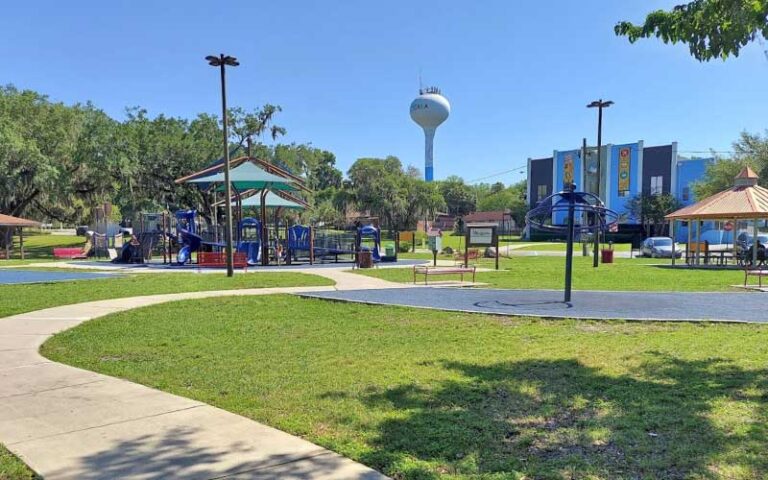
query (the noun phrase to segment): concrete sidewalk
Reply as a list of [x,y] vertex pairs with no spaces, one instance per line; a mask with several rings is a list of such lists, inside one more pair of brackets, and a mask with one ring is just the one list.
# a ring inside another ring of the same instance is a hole
[[299,438],[203,403],[183,398],[130,382],[52,362],[38,354],[38,348],[52,335],[94,318],[131,309],[170,301],[225,296],[294,293],[352,288],[378,288],[389,283],[340,271],[325,272],[311,271],[338,281],[337,287],[274,288],[186,293],[107,300],[52,308],[0,319],[0,442],[47,479],[164,479],[169,478],[202,479],[225,478],[278,479],[381,479],[388,478],[373,470]]

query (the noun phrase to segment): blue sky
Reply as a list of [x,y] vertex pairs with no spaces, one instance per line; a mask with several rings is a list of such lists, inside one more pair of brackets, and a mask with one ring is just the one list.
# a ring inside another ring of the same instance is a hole
[[[749,45],[739,58],[702,64],[692,59],[684,45],[670,46],[651,39],[633,45],[613,34],[613,24],[622,19],[640,20],[653,8],[668,8],[679,1],[554,0],[534,2],[500,1],[276,2],[237,1],[47,1],[6,3],[0,35],[0,82],[37,90],[66,103],[91,101],[119,119],[127,106],[142,106],[153,114],[191,117],[200,112],[219,113],[218,73],[204,63],[203,56],[223,52],[238,57],[242,64],[228,76],[229,103],[250,109],[268,102],[283,106],[278,122],[289,130],[282,142],[306,142],[334,152],[343,171],[358,157],[396,155],[405,163],[423,168],[423,135],[408,115],[409,104],[417,93],[419,72],[425,85],[438,85],[452,104],[452,116],[438,130],[435,141],[435,178],[456,174],[471,180],[525,165],[527,158],[550,155],[553,149],[577,148],[584,136],[594,142],[597,112],[585,108],[586,103],[600,97],[617,102],[605,114],[604,142],[623,143],[643,139],[648,145],[678,141],[680,152],[728,149],[741,130],[763,131],[768,125],[768,61],[760,44]],[[511,173],[488,179],[508,183],[522,178],[524,173]]]

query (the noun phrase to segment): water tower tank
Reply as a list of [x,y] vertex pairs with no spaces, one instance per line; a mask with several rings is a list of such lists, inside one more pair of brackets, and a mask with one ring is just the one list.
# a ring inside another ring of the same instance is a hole
[[443,96],[438,88],[434,87],[421,89],[417,98],[413,100],[410,106],[410,115],[413,121],[423,128],[425,136],[425,181],[433,181],[433,142],[436,128],[446,120],[450,113],[450,105],[447,99]]

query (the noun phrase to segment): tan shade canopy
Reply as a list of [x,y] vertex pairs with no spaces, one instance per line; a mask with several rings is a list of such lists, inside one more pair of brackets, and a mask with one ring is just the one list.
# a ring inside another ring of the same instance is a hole
[[40,223],[32,220],[21,218],[3,214],[0,214],[0,227],[39,227]]
[[768,219],[768,190],[758,185],[758,176],[750,167],[744,167],[736,177],[733,187],[669,214],[665,218],[669,220],[690,220],[699,219],[706,220],[743,219]]

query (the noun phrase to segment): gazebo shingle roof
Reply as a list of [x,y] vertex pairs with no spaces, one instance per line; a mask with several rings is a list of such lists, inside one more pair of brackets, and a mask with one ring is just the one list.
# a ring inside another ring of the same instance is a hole
[[676,211],[666,216],[666,220],[709,219],[713,220],[736,219],[761,219],[768,218],[768,189],[757,185],[758,175],[750,167],[744,167],[740,173],[735,177],[735,183],[732,188],[706,198],[696,203]]
[[3,214],[0,214],[0,227],[36,227],[40,226],[40,223],[32,220],[21,218]]

